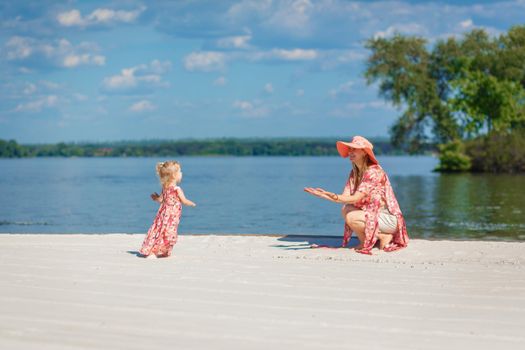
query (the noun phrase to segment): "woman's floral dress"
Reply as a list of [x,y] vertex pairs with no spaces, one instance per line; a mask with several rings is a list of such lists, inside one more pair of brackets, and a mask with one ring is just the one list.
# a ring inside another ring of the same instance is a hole
[[177,231],[181,216],[182,206],[179,196],[177,192],[178,186],[169,186],[163,190],[161,198],[161,204],[153,223],[149,230],[140,250],[141,254],[146,256],[152,254],[164,257],[170,256],[173,247],[177,240]]
[[[397,232],[393,234],[393,238],[391,244],[384,248],[385,251],[394,251],[406,247],[409,240],[407,231],[405,221],[387,175],[379,165],[372,165],[365,171],[361,182],[355,191],[353,171],[351,172],[343,193],[352,195],[356,192],[361,192],[366,195],[358,202],[353,205],[365,212],[365,239],[363,243],[363,248],[357,252],[371,255],[371,251],[378,238],[377,236],[379,231],[378,218],[381,207],[386,207],[391,214],[396,216],[398,228]],[[346,246],[351,238],[352,232],[351,228],[345,224],[343,246]]]

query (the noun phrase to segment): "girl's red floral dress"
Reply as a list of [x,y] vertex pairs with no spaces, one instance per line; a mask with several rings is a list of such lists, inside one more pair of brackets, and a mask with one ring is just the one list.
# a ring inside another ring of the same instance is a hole
[[[371,254],[371,250],[377,241],[377,235],[379,231],[378,219],[379,213],[381,208],[387,208],[392,215],[396,216],[398,228],[397,232],[393,234],[393,238],[391,244],[384,248],[385,251],[394,251],[406,247],[409,240],[404,218],[387,175],[379,165],[371,165],[365,172],[359,186],[355,190],[353,171],[351,172],[343,193],[352,195],[356,192],[361,192],[365,194],[362,200],[353,205],[365,212],[365,237],[363,249],[357,251],[364,254]],[[347,245],[352,235],[352,231],[349,226],[345,224],[343,246]]]
[[182,205],[177,192],[178,186],[169,186],[163,190],[161,204],[153,223],[149,230],[140,250],[140,254],[147,255],[154,254],[157,256],[170,256],[174,245],[177,240],[177,231],[181,216],[182,210]]

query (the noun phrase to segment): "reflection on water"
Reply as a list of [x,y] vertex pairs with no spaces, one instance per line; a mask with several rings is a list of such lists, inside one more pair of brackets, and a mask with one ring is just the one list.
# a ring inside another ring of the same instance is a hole
[[524,191],[525,177],[518,175],[443,174],[432,178],[404,179],[396,179],[398,184],[397,188],[403,195],[404,210],[414,233],[421,237],[466,239],[471,238],[498,239],[525,239],[525,218],[523,210],[524,201],[523,197]]
[[[350,169],[348,161],[337,157],[245,157],[180,157],[185,177],[182,185],[188,197],[198,203],[197,208],[184,208],[180,233],[259,233],[342,236],[342,222],[339,205],[320,200],[304,193],[302,189],[306,186],[318,186],[333,191],[342,190]],[[103,233],[114,232],[143,233],[147,231],[158,207],[149,198],[149,193],[160,190],[154,169],[157,158],[69,158],[34,159],[0,159],[0,232],[57,233]],[[431,157],[379,157],[379,161],[388,173],[406,219],[410,237],[465,239],[525,240],[525,222],[523,213],[525,176],[491,175],[442,175],[432,172],[438,161]]]

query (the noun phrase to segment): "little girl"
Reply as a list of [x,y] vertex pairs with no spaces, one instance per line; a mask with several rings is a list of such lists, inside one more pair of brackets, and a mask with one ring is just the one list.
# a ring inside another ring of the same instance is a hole
[[154,193],[150,197],[161,204],[153,223],[149,230],[140,250],[141,254],[148,258],[166,257],[170,256],[174,245],[177,240],[177,231],[181,216],[182,204],[195,207],[197,204],[185,198],[183,190],[178,186],[182,179],[182,171],[179,163],[175,161],[158,162],[156,166],[156,171],[162,185],[162,191],[161,195]]

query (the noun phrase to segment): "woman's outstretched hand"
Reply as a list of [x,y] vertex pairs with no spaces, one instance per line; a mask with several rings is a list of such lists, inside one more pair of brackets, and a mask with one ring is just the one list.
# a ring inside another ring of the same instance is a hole
[[318,197],[332,201],[337,201],[338,197],[335,193],[329,192],[321,188],[317,188],[307,187],[303,189],[305,190],[304,191]]

